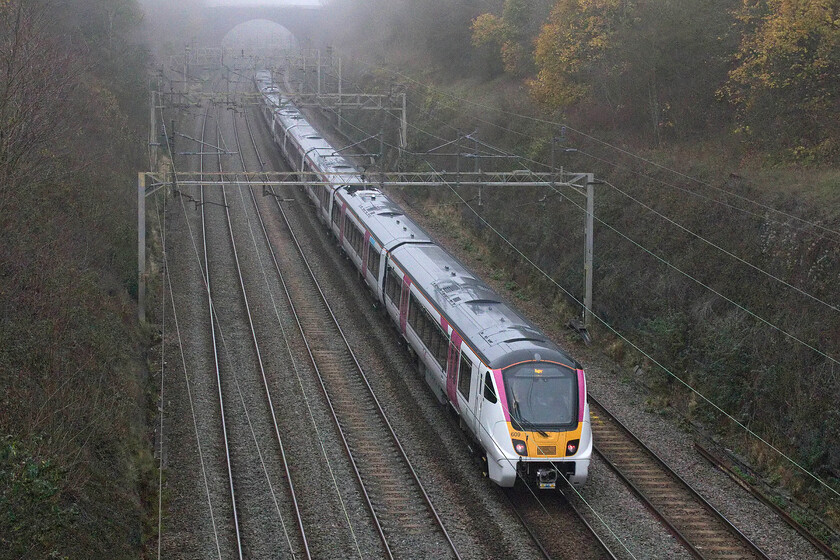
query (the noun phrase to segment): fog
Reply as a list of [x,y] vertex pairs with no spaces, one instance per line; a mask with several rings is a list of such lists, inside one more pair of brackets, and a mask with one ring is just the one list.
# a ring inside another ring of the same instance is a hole
[[241,5],[250,6],[276,6],[280,5],[295,6],[308,6],[319,7],[327,2],[320,0],[205,0],[204,4],[208,6],[237,6]]
[[[280,25],[260,18],[239,25],[225,36],[223,40],[224,45],[219,44],[221,37],[207,35],[213,28],[209,8],[246,6],[267,7],[281,6],[308,8],[319,7],[327,2],[320,0],[179,0],[175,2],[168,0],[138,0],[146,14],[144,24],[145,32],[156,55],[165,56],[182,52],[185,44],[190,43],[200,46],[222,46],[244,48],[256,44],[263,46],[267,44],[278,46],[289,44],[289,32]],[[311,36],[312,44],[321,43]]]
[[222,46],[229,48],[261,48],[265,47],[286,49],[295,47],[295,39],[288,29],[277,23],[266,20],[251,20],[233,28],[223,39]]

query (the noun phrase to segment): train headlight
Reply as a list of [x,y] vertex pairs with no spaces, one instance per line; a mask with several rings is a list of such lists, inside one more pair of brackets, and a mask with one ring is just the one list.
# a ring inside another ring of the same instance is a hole
[[523,440],[512,439],[514,449],[519,455],[524,456],[528,456],[527,449],[527,445]]
[[571,440],[567,442],[566,449],[566,455],[569,456],[573,455],[577,452],[579,444],[579,440]]

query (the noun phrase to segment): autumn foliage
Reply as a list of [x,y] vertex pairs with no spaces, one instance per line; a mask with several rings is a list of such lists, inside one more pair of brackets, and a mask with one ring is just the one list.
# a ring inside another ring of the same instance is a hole
[[472,22],[472,41],[474,46],[493,45],[500,54],[505,71],[515,75],[523,75],[530,71],[533,65],[530,50],[528,46],[529,38],[527,33],[529,20],[534,8],[525,0],[505,0],[502,16],[497,16],[491,13],[486,13],[479,16]]
[[736,56],[736,64],[729,74],[729,79],[721,90],[737,108],[741,132],[758,142],[773,148],[782,148],[791,152],[800,159],[823,160],[840,153],[840,127],[837,117],[840,106],[840,0],[745,0],[737,19],[743,29],[743,39]]
[[80,0],[65,4],[35,0],[0,1],[0,558],[137,558],[142,538],[140,492],[143,476],[139,463],[145,452],[142,364],[132,293],[135,289],[134,176],[143,162],[143,145],[137,140],[147,94],[143,50],[128,38],[140,15],[131,0]]
[[534,73],[526,79],[534,99],[552,111],[584,114],[592,126],[633,132],[656,143],[724,128],[729,133],[741,134],[750,144],[798,161],[825,161],[839,152],[837,137],[838,83],[836,79],[840,64],[840,0],[721,0],[698,2],[694,0],[557,0],[540,31],[529,38],[517,33],[506,1],[502,16],[486,13],[473,20],[472,33],[474,45],[494,44],[503,58],[505,71],[520,76],[529,66],[521,61],[533,58]]

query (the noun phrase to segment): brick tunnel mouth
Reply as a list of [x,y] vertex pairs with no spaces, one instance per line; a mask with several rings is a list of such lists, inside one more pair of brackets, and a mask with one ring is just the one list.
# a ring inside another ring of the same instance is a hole
[[268,47],[272,48],[293,50],[300,47],[299,41],[293,32],[285,26],[273,20],[258,18],[241,22],[229,29],[221,38],[219,43],[221,47],[231,49],[251,49]]
[[256,26],[268,29],[273,25],[276,32],[283,36],[287,33],[294,38],[293,43],[297,46],[304,46],[311,41],[318,28],[318,23],[323,14],[321,9],[308,5],[224,4],[226,5],[214,4],[206,7],[207,23],[211,25],[205,46],[211,47],[230,46],[231,34],[237,35],[242,27]]

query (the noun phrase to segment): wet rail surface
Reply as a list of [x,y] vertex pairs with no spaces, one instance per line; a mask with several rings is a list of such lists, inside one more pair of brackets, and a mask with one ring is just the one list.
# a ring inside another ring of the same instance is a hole
[[[240,558],[284,554],[305,558],[310,557],[306,536],[298,509],[295,494],[275,417],[275,410],[268,391],[262,355],[253,327],[253,319],[240,264],[239,241],[234,234],[231,202],[226,186],[210,188],[201,186],[195,207],[200,208],[203,272],[210,322],[210,338],[218,396],[218,410],[221,422],[230,497],[233,515],[229,522],[233,527],[231,538],[235,538],[234,555]],[[208,106],[203,127],[211,120],[215,128],[214,145],[224,145],[221,123],[223,113],[217,106],[212,117]],[[201,155],[201,170],[226,171],[220,155],[211,158]],[[204,159],[214,159],[209,165]]]
[[765,554],[669,467],[590,395],[590,406],[593,436],[596,451],[642,501],[669,529],[695,557],[710,560],[759,559],[769,558]]
[[332,412],[346,452],[356,474],[356,478],[382,540],[384,556],[399,558],[425,557],[446,558],[460,558],[460,554],[429,497],[381,406],[325,297],[305,257],[279,200],[275,197],[277,210],[286,227],[266,230],[271,246],[278,249],[273,252],[277,270],[329,407]]
[[581,560],[613,560],[617,558],[606,544],[589,524],[575,505],[573,501],[567,500],[565,495],[559,492],[542,492],[521,485],[511,489],[505,489],[504,492],[520,520],[536,543],[545,559],[559,559],[568,557],[570,551],[574,551],[574,558]]

